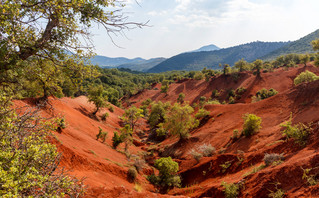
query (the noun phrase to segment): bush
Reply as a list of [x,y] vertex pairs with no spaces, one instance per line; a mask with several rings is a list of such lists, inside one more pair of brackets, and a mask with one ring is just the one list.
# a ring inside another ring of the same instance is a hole
[[158,178],[151,177],[150,179],[158,184],[163,187],[180,187],[181,181],[179,176],[175,175],[178,171],[179,170],[179,166],[177,162],[175,162],[170,158],[172,157],[166,157],[162,158],[155,160],[155,165],[154,163],[155,168],[159,170],[159,174]]
[[114,110],[113,106],[111,106],[108,108],[110,112],[114,112]]
[[212,100],[210,100],[206,103],[211,105],[218,104],[222,104],[216,99]]
[[248,137],[259,131],[261,127],[260,124],[261,126],[262,119],[259,117],[253,114],[247,114],[243,117],[244,121],[243,130],[243,135],[247,137]]
[[297,85],[301,83],[307,82],[311,82],[319,79],[319,77],[315,74],[309,71],[307,71],[300,73],[294,80],[294,84]]
[[199,109],[199,110],[195,116],[196,119],[201,119],[209,115],[210,113],[210,112],[204,109]]
[[211,146],[211,144],[204,144],[199,147],[199,152],[200,150],[203,154],[203,156],[208,157],[213,156],[211,155],[215,154],[216,150],[215,147]]
[[292,125],[292,117],[289,117],[291,118],[287,121],[279,125],[282,127],[284,127],[286,128],[282,131],[283,135],[287,137],[287,139],[292,138],[298,143],[301,145],[305,145],[309,135],[310,131],[312,130],[311,127],[306,125],[302,123],[299,123],[295,125]]
[[123,138],[116,132],[114,132],[114,135],[112,139],[113,147],[115,150],[119,144],[123,142]]
[[184,102],[185,94],[184,93],[180,93],[177,99],[177,103],[178,102],[181,104],[185,103]]
[[135,167],[130,167],[127,174],[129,180],[133,182],[136,180],[137,176],[137,171]]
[[100,126],[99,128],[99,132],[96,136],[96,140],[97,140],[101,139],[103,143],[104,143],[107,137],[108,133],[109,132],[104,132]]
[[106,119],[109,115],[107,112],[103,114],[101,119],[104,121],[106,121]]
[[284,159],[284,158],[283,154],[278,154],[274,153],[270,154],[266,153],[264,156],[263,160],[266,166],[272,165],[272,164],[283,161]]
[[256,93],[256,97],[260,98],[262,100],[268,98],[277,94],[279,92],[275,90],[276,89],[271,88],[268,90],[264,88],[260,90]]
[[236,92],[238,95],[241,95],[246,92],[247,89],[245,87],[241,87],[237,89]]
[[218,90],[214,89],[212,92],[212,93],[211,97],[214,98],[219,97],[220,96],[220,92]]
[[235,98],[231,96],[229,98],[229,102],[227,103],[231,104],[234,104],[235,102]]
[[221,184],[224,188],[225,198],[236,198],[239,194],[239,189],[240,189],[238,184],[237,184],[222,182],[222,184]]
[[205,76],[204,75],[202,72],[197,72],[194,77],[195,80],[200,80],[204,79]]

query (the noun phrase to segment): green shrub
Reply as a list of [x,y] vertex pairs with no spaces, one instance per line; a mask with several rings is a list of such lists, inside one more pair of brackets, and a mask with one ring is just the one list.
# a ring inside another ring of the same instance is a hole
[[180,177],[177,175],[175,174],[178,172],[179,168],[178,163],[173,161],[171,158],[172,157],[165,157],[163,158],[162,158],[155,160],[155,165],[154,163],[155,168],[159,170],[159,174],[158,176],[152,175],[148,177],[148,180],[155,185],[157,185],[165,188],[172,187],[180,187],[181,181]]
[[184,103],[185,94],[184,93],[180,93],[177,99],[177,102],[181,103],[180,104]]
[[212,93],[211,97],[214,98],[216,98],[220,96],[220,92],[218,90],[214,89],[212,92]]
[[294,84],[297,85],[301,83],[307,82],[311,82],[319,79],[319,77],[315,74],[309,71],[307,71],[300,73],[294,80]]
[[239,194],[239,192],[240,188],[238,184],[237,184],[222,182],[222,184],[221,184],[224,188],[225,198],[236,198]]
[[119,144],[123,142],[123,138],[116,132],[114,132],[114,136],[112,138],[113,148],[116,149]]
[[196,119],[201,119],[209,115],[210,113],[210,112],[202,108],[203,109],[199,109],[199,110],[195,116]]
[[206,103],[210,105],[218,104],[222,104],[216,99],[212,100],[210,100]]
[[256,93],[256,97],[260,98],[262,100],[268,98],[277,94],[279,92],[275,90],[276,89],[271,88],[268,90],[264,88],[263,88]]
[[247,114],[243,117],[244,121],[243,130],[243,135],[247,137],[248,137],[259,131],[261,127],[260,124],[261,126],[262,119],[259,117],[253,114]]
[[287,121],[281,124],[280,125],[280,126],[285,128],[282,132],[285,137],[286,135],[287,139],[292,138],[294,139],[296,143],[298,143],[303,146],[304,145],[305,145],[311,130],[312,130],[311,127],[306,125],[302,123],[299,123],[295,125],[292,125],[292,117],[289,117],[291,118]]
[[194,77],[195,80],[200,80],[204,79],[205,76],[204,75],[202,72],[197,72]]
[[235,98],[231,96],[229,98],[229,102],[227,103],[231,104],[234,104],[235,102]]
[[236,93],[239,95],[241,95],[246,92],[247,89],[244,87],[239,87],[241,88],[237,88]]
[[104,121],[106,121],[106,119],[109,115],[107,112],[103,114],[101,119]]
[[99,133],[97,134],[96,139],[97,140],[101,139],[103,143],[104,143],[107,137],[108,133],[109,132],[104,132],[100,126],[99,129]]

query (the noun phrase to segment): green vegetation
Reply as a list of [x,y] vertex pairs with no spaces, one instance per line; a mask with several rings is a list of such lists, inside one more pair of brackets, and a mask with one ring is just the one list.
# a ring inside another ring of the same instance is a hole
[[50,143],[48,139],[51,136],[50,132],[56,130],[55,120],[48,121],[41,118],[37,110],[25,107],[17,113],[11,109],[10,97],[6,96],[1,90],[0,92],[0,180],[1,187],[0,192],[0,197],[24,197],[29,196],[50,197],[57,196],[62,197],[68,194],[71,196],[77,196],[83,193],[83,187],[81,182],[67,175],[58,167],[60,159],[60,154],[58,154],[56,146]]
[[96,137],[96,141],[97,140],[101,139],[103,143],[104,143],[107,137],[108,133],[108,132],[103,131],[103,130],[100,126],[99,128],[99,132]]
[[237,184],[222,182],[221,184],[224,188],[225,198],[237,198],[239,194],[240,186]]
[[178,102],[181,104],[185,103],[184,102],[185,94],[184,93],[180,93],[177,99],[177,103]]
[[143,110],[138,108],[133,105],[128,110],[127,108],[121,118],[126,126],[126,124],[128,124],[130,128],[130,130],[134,131],[135,127],[136,126],[139,119],[144,117],[143,112]]
[[136,168],[134,167],[130,167],[127,174],[128,178],[131,182],[134,182],[136,179],[138,174]]
[[107,105],[107,98],[106,93],[102,85],[97,85],[99,86],[90,86],[88,93],[89,102],[93,102],[96,108],[96,109],[93,113],[93,115],[97,115],[95,114],[101,109],[99,108],[106,107]]
[[166,117],[165,121],[162,126],[164,130],[169,132],[170,134],[174,136],[178,136],[180,139],[184,139],[188,138],[190,130],[198,126],[199,122],[192,115],[193,111],[194,111],[192,107],[186,104],[187,105],[181,105],[177,103],[175,103],[171,108],[169,112],[168,111]]
[[148,177],[148,180],[152,183],[157,186],[163,187],[165,189],[172,187],[180,187],[181,181],[180,177],[177,175],[175,174],[178,172],[179,168],[178,163],[173,161],[171,158],[172,157],[166,157],[158,159],[157,159],[154,164],[155,168],[159,170],[159,174],[158,176],[152,175]]
[[119,144],[123,142],[122,136],[120,135],[116,132],[114,132],[114,134],[112,138],[113,146],[114,149],[116,149]]
[[223,164],[218,165],[222,168],[221,172],[224,173],[226,172],[228,168],[232,165],[231,161],[227,161]]
[[299,145],[304,146],[306,143],[309,135],[312,130],[311,126],[310,128],[310,123],[308,126],[302,123],[297,123],[299,124],[292,125],[292,116],[289,117],[291,118],[287,121],[281,124],[280,125],[280,126],[285,128],[282,132],[285,137],[286,135],[287,139],[293,138],[294,139],[296,143],[301,144]]
[[317,178],[318,174],[319,173],[311,174],[310,176],[310,172],[315,168],[310,168],[306,169],[308,168],[305,169],[301,167],[302,171],[303,169],[303,174],[302,179],[307,181],[307,183],[309,186],[313,186],[318,184],[318,182],[319,182]]
[[258,91],[254,97],[252,97],[252,102],[257,102],[264,99],[271,97],[277,94],[278,93],[275,89],[271,88],[268,90],[264,88],[262,88],[262,89]]
[[260,77],[261,70],[263,67],[263,61],[259,59],[258,59],[254,61],[253,64],[253,70],[256,70],[256,73],[257,77]]
[[202,108],[203,109],[199,109],[195,116],[196,119],[201,119],[207,117],[205,116],[209,116],[210,112]]
[[307,71],[300,73],[294,80],[294,84],[296,85],[306,82],[310,82],[318,80],[319,78],[317,75],[309,71]]
[[244,174],[243,177],[245,177],[249,175],[254,174],[263,169],[267,166],[263,164],[262,164],[258,166],[255,166],[251,171]]
[[262,119],[259,117],[253,114],[247,114],[243,117],[244,121],[243,130],[242,132],[244,136],[248,137],[259,131],[261,127],[260,124],[261,126]]

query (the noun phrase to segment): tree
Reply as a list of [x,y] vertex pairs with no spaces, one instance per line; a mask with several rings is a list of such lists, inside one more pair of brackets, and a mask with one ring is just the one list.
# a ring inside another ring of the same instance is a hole
[[168,80],[164,80],[162,83],[161,89],[161,93],[166,93],[166,95],[169,88],[169,81]]
[[94,86],[95,85],[89,87],[88,94],[89,102],[93,102],[96,107],[96,109],[93,113],[93,115],[97,115],[95,114],[101,109],[99,108],[106,107],[107,105],[107,101],[108,99],[106,94],[107,94],[104,89],[102,85]]
[[297,85],[301,83],[307,82],[311,82],[319,79],[319,76],[318,76],[312,72],[311,72],[307,70],[306,71],[299,74],[294,80],[294,84]]
[[159,127],[158,125],[161,123],[164,123],[166,118],[165,115],[166,115],[166,111],[170,108],[170,103],[163,103],[160,101],[157,103],[153,104],[151,108],[151,112],[149,116],[148,122],[151,128],[151,129],[155,129]]
[[241,72],[249,70],[249,63],[242,58],[242,59],[236,62],[234,66],[236,68],[240,71],[238,72]]
[[61,156],[57,151],[56,146],[50,143],[48,139],[52,130],[57,130],[53,120],[50,121],[41,119],[39,113],[39,109],[23,108],[17,113],[10,108],[11,104],[9,98],[0,90],[0,187],[0,197],[76,197],[83,193],[83,187],[81,182],[65,174],[59,167]]
[[18,63],[32,57],[36,57],[48,59],[54,59],[55,61],[62,60],[67,56],[65,49],[81,54],[81,50],[92,49],[93,46],[89,45],[91,38],[89,28],[95,23],[102,25],[108,34],[114,34],[121,33],[123,30],[132,28],[137,26],[141,28],[144,24],[127,21],[127,17],[121,12],[124,5],[122,1],[118,0],[106,0],[104,1],[96,0],[25,0],[5,0],[1,2],[0,8],[1,12],[0,17],[1,50],[0,57],[0,67],[2,71],[5,70],[14,69]]
[[139,119],[144,117],[143,112],[143,110],[138,108],[133,105],[133,106],[128,109],[126,109],[122,117],[121,117],[123,121],[129,125],[132,131],[134,131],[134,129]]
[[174,105],[167,114],[167,116],[163,125],[164,129],[170,133],[171,135],[175,135],[179,137],[180,139],[184,139],[188,138],[190,130],[198,126],[199,122],[191,114],[195,111],[194,110],[191,106],[187,105],[183,105],[183,106],[177,103],[174,104]]
[[317,51],[315,50],[319,50],[319,39],[312,41],[312,45],[314,50]]
[[184,102],[185,94],[184,93],[180,93],[177,99],[177,103],[178,102],[181,104],[185,103]]
[[260,72],[263,66],[263,61],[259,59],[258,59],[254,61],[253,64],[253,70],[256,70],[256,73],[257,77],[260,77]]
[[175,187],[173,186],[179,187],[181,182],[180,177],[175,174],[179,171],[179,167],[178,163],[173,161],[171,157],[165,157],[155,160],[155,165],[154,163],[155,168],[159,170],[159,177],[158,175],[159,181],[159,185],[165,187]]
[[230,74],[231,70],[231,68],[229,64],[225,64],[222,66],[222,64],[219,64],[219,67],[224,67],[223,68],[223,75],[225,76],[229,74]]
[[301,55],[300,59],[300,63],[304,64],[305,68],[307,65],[306,64],[310,61],[310,57],[309,54],[304,54],[302,55]]

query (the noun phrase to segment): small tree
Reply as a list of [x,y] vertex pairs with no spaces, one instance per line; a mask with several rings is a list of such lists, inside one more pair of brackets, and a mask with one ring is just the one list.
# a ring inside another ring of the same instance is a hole
[[164,80],[162,83],[161,89],[161,93],[166,93],[166,95],[169,88],[169,81],[168,80]]
[[96,114],[100,109],[100,108],[108,106],[107,105],[107,101],[108,99],[106,94],[107,94],[104,90],[103,86],[101,85],[97,85],[99,86],[90,86],[88,90],[88,94],[89,102],[93,102],[96,107],[96,109],[93,113],[93,115],[97,115]]
[[238,72],[241,72],[249,70],[249,63],[242,58],[242,59],[236,62],[234,66],[236,68],[240,71]]
[[314,50],[317,51],[315,50],[319,50],[319,39],[312,41],[312,45]]
[[307,65],[306,64],[310,61],[310,57],[309,54],[304,54],[302,55],[301,55],[300,59],[300,63],[304,64],[305,68]]
[[180,177],[175,174],[179,171],[179,167],[178,163],[173,161],[171,157],[165,157],[163,158],[157,159],[154,164],[155,168],[159,170],[159,177],[158,175],[159,181],[159,185],[163,187],[180,187],[180,183],[181,183]]
[[187,105],[181,106],[180,104],[176,103],[174,105],[168,114],[164,124],[163,125],[164,129],[165,129],[170,132],[171,135],[175,135],[179,137],[181,139],[186,139],[189,135],[189,131],[195,127],[197,127],[199,123],[191,114],[195,111],[194,110],[191,106]]
[[260,124],[261,126],[262,119],[254,114],[247,114],[243,117],[244,121],[243,130],[243,135],[247,137],[248,137],[259,131],[261,127]]
[[260,72],[263,66],[263,61],[259,59],[258,59],[254,61],[253,64],[253,70],[256,70],[256,73],[257,77],[260,77],[260,73],[262,72]]
[[129,124],[130,127],[133,132],[134,130],[134,129],[139,119],[144,117],[143,110],[138,108],[134,106],[133,106],[130,108],[125,110],[125,112],[122,117],[121,117],[124,122],[128,124]]
[[178,102],[181,104],[185,103],[184,102],[185,94],[184,93],[180,93],[177,99],[177,103]]

